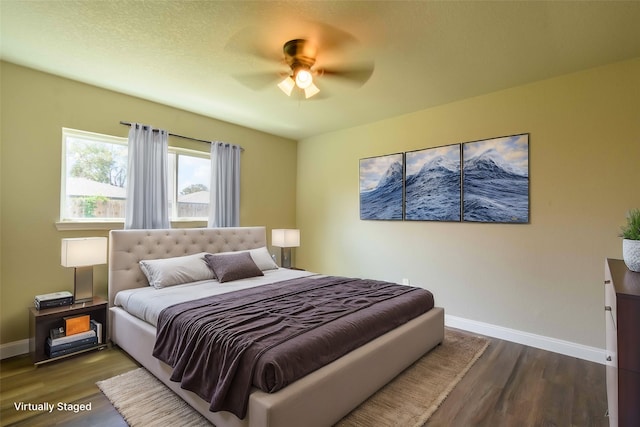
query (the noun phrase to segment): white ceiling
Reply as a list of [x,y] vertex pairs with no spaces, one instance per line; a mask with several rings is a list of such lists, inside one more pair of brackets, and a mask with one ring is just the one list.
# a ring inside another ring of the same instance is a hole
[[[14,63],[297,140],[547,78],[621,60],[640,57],[640,1],[579,2],[527,2],[343,1],[257,2],[235,1],[26,1],[0,0],[1,59]],[[370,79],[360,87],[326,75],[316,79],[322,95],[306,100],[289,98],[276,87],[284,42],[297,37],[320,41],[317,65],[337,67],[373,61],[376,67]],[[268,73],[270,84],[258,90],[256,72]],[[274,60],[267,60],[249,53],[258,48]],[[327,48],[335,39],[352,41],[333,49]]]

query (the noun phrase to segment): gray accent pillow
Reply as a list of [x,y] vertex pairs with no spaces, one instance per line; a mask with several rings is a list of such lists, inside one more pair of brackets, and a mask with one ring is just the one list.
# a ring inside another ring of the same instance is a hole
[[214,275],[205,262],[204,258],[205,252],[191,255],[152,260],[141,260],[139,264],[150,285],[157,289],[180,284],[197,281],[215,279]]
[[264,275],[251,256],[249,252],[240,252],[236,254],[216,255],[208,254],[204,257],[207,264],[221,283],[247,278],[260,276]]

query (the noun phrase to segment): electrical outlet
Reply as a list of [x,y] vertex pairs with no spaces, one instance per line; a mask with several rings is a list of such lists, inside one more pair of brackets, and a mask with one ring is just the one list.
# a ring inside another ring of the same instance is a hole
[[407,278],[403,278],[402,280],[402,284],[405,285],[411,285],[411,283],[410,279]]

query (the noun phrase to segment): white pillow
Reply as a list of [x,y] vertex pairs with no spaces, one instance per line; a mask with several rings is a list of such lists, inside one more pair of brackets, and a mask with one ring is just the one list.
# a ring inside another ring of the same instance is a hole
[[278,265],[274,261],[266,247],[262,247],[256,249],[248,250],[253,260],[256,264],[262,271],[269,270],[278,269]]
[[141,269],[147,278],[150,285],[157,289],[180,284],[203,280],[215,279],[215,276],[204,260],[205,252],[196,254],[179,257],[151,260],[141,260],[139,263]]
[[276,269],[280,268],[278,266],[272,258],[267,248],[265,247],[261,247],[255,249],[217,253],[216,255],[223,255],[235,254],[245,252],[249,252],[250,255],[254,262],[262,272],[263,271]]

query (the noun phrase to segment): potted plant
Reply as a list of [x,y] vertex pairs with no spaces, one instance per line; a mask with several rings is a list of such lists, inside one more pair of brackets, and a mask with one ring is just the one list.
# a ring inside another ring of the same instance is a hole
[[640,272],[640,209],[634,209],[629,212],[626,225],[622,227],[620,237],[623,237],[623,259],[630,271]]

